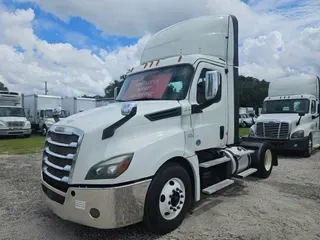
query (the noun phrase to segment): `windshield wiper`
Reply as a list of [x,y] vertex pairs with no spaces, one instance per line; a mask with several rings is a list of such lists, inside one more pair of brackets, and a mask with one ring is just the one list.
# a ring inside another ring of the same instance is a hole
[[152,100],[165,100],[167,99],[155,98],[145,97],[143,98],[134,99],[122,100],[115,100],[118,102],[124,102],[137,101]]

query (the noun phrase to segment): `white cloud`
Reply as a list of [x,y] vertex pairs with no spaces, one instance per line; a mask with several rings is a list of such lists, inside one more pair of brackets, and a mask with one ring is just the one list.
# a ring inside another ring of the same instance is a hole
[[[51,44],[38,38],[34,33],[33,28],[37,27],[33,9],[19,10],[13,13],[0,7],[0,78],[12,89],[18,88],[25,91],[43,92],[44,81],[47,79],[51,93],[73,94],[77,95],[85,93],[102,94],[102,89],[113,79],[124,73],[129,68],[138,64],[142,49],[149,37],[148,32],[153,33],[169,25],[185,19],[201,15],[214,14],[235,14],[239,20],[240,48],[240,73],[268,80],[272,80],[289,75],[306,74],[320,74],[320,9],[319,0],[306,0],[302,1],[284,0],[249,0],[250,6],[238,0],[206,0],[190,1],[180,0],[174,1],[122,0],[118,1],[102,0],[97,1],[77,0],[15,0],[23,2],[33,2],[39,5],[42,9],[55,15],[64,21],[68,21],[73,16],[78,16],[102,30],[104,35],[137,36],[141,38],[137,44],[130,46],[124,46],[112,51],[104,49],[77,49],[69,43],[63,43]],[[85,36],[79,36],[71,33],[65,38],[74,43],[77,39],[85,45]],[[21,46],[26,52],[16,51],[15,46]]]
[[[78,50],[68,43],[63,43],[51,44],[36,37],[32,28],[32,22],[34,18],[34,12],[31,8],[27,10],[17,10],[13,12],[4,11],[0,12],[0,77],[5,84],[12,90],[18,90],[28,93],[43,93],[44,82],[48,81],[49,90],[51,94],[73,95],[92,94],[103,94],[103,90],[110,81],[122,74],[127,69],[138,63],[140,52],[148,37],[142,38],[136,45],[125,47],[121,47],[111,52],[107,52],[101,49],[101,56],[95,55],[90,49],[84,49]],[[20,52],[14,47],[19,45],[24,51]]]

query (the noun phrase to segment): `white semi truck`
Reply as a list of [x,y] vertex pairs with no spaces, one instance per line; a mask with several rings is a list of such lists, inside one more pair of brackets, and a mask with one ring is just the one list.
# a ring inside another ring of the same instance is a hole
[[21,96],[19,93],[15,92],[4,91],[0,91],[0,136],[14,136],[12,135],[18,136],[31,137],[31,123],[27,120],[24,109],[21,105]]
[[263,140],[267,140],[272,144],[275,149],[289,150],[294,151],[300,151],[305,157],[309,157],[315,149],[320,147],[320,128],[319,115],[320,79],[316,76],[295,76],[272,81],[269,83],[268,95],[264,101],[262,110],[260,115],[256,121],[256,124],[252,126],[249,133],[249,137],[254,141]]
[[48,132],[44,148],[41,175],[43,196],[46,203],[53,212],[64,219],[81,224],[102,229],[118,228],[142,221],[148,230],[160,234],[165,234],[179,227],[188,212],[204,195],[211,194],[234,183],[237,177],[245,177],[252,174],[260,178],[267,178],[278,163],[277,157],[267,142],[257,143],[239,139],[238,117],[239,109],[238,84],[238,23],[236,17],[229,15],[224,16],[205,16],[178,23],[155,34],[147,43],[142,53],[141,64],[130,71],[114,103],[73,115],[55,124]]
[[66,97],[62,98],[62,107],[67,110],[70,114],[71,115],[88,110],[96,107],[96,99],[79,97]]
[[[24,95],[24,107],[27,113],[27,116],[31,123],[32,129],[36,131],[40,131],[44,136],[47,134],[47,130],[55,123],[52,113],[53,109],[57,107],[61,107],[62,103],[62,96],[40,95],[33,94],[29,95]],[[59,118],[65,118],[69,115],[67,111],[63,109]]]

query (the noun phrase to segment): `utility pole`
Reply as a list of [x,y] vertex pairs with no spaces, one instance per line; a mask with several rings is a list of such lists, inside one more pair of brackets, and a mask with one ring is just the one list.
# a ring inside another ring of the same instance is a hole
[[45,81],[45,94],[46,96],[48,92],[47,87],[47,81]]

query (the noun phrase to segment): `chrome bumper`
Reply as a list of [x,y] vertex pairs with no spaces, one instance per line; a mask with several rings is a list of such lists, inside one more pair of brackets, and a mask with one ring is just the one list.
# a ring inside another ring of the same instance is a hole
[[[53,188],[42,180],[42,195],[49,208],[57,215],[63,219],[91,227],[103,229],[109,229],[122,227],[142,221],[144,212],[144,205],[147,192],[151,180],[148,180],[120,187],[106,188],[77,188],[69,187],[66,193],[60,191]],[[94,218],[90,213],[90,209],[97,209],[99,212],[99,217]]]
[[0,136],[4,136],[19,135],[27,135],[31,134],[32,129],[0,129]]

